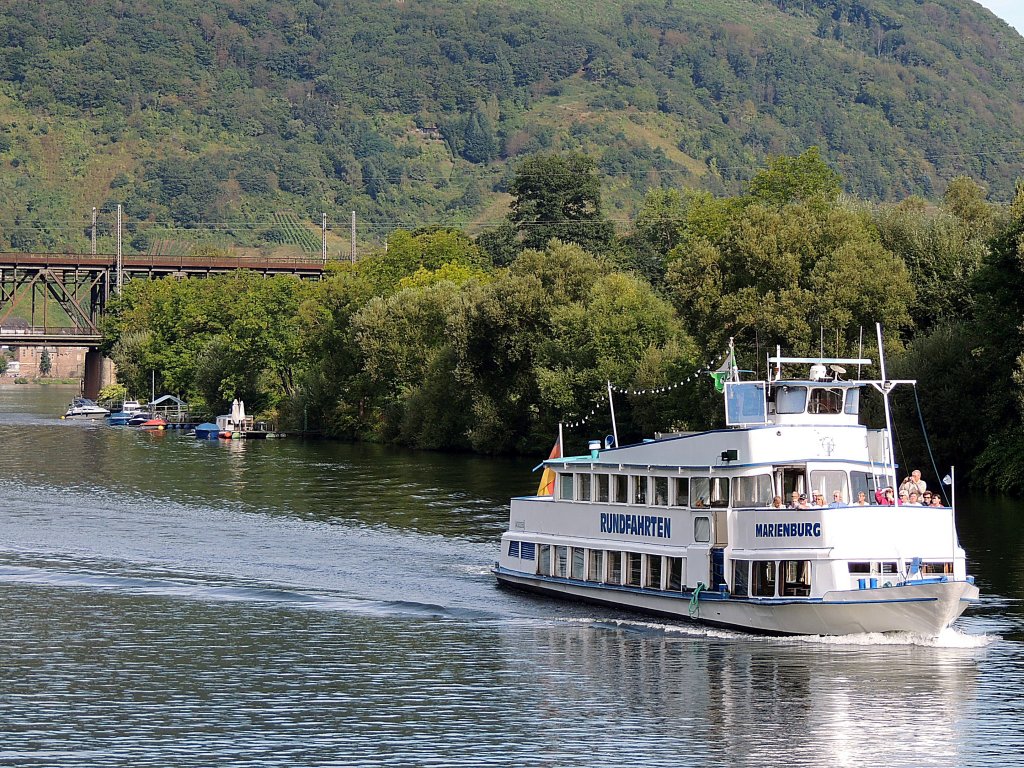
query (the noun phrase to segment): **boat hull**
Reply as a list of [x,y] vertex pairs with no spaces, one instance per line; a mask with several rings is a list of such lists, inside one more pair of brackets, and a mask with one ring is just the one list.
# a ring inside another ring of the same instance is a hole
[[71,413],[65,414],[63,418],[66,420],[98,420],[105,419],[108,414],[104,412],[98,412],[96,413]]
[[933,637],[950,625],[980,595],[977,587],[966,581],[933,581],[872,589],[828,592],[822,598],[786,599],[739,599],[716,593],[702,592],[694,602],[690,592],[670,593],[532,575],[497,567],[494,572],[499,584],[568,599],[597,603],[634,611],[752,632],[781,635],[846,635],[862,633],[904,632]]

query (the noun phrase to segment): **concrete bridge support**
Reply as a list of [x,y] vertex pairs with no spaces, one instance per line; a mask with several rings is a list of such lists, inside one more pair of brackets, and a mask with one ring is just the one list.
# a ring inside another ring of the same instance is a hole
[[92,348],[87,351],[85,358],[83,382],[83,393],[85,397],[95,400],[102,388],[112,383],[114,367],[112,361],[103,357],[98,349]]

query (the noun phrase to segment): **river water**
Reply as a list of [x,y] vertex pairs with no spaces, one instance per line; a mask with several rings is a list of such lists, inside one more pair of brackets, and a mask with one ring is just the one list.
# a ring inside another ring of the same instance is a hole
[[489,572],[507,516],[507,499],[535,488],[530,461],[422,454],[374,447],[303,441],[199,442],[174,434],[154,434],[58,420],[73,392],[64,388],[0,388],[0,766],[708,766],[1001,766],[1024,762],[1024,503],[973,497],[959,509],[960,532],[985,602],[938,639],[865,636],[842,639],[765,638],[665,623],[498,590]]

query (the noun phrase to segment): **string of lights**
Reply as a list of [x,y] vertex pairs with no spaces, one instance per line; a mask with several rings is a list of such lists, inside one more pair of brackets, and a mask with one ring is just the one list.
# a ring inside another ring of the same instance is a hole
[[[725,353],[715,360],[710,361],[706,366],[698,369],[680,381],[671,384],[655,387],[640,388],[636,389],[611,385],[612,392],[634,396],[639,396],[665,393],[674,390],[699,379],[702,375],[710,373],[718,368],[729,354]],[[571,429],[585,425],[597,414],[602,404],[608,402],[608,395],[603,394],[598,396],[589,413],[571,422],[562,422],[563,427]]]

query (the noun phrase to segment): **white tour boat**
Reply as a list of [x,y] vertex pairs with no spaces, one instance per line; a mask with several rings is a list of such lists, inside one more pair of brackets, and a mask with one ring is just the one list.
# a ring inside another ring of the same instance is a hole
[[98,405],[92,400],[82,397],[75,397],[62,418],[67,419],[101,419],[109,416],[110,412],[109,410]]
[[[876,501],[875,489],[896,487],[887,393],[899,382],[886,380],[883,359],[880,380],[843,380],[844,366],[870,365],[867,359],[787,358],[771,357],[768,380],[741,382],[733,362],[724,389],[727,429],[668,435],[637,444],[605,448],[593,441],[590,455],[547,459],[544,467],[556,475],[547,495],[514,498],[494,573],[502,585],[722,626],[766,633],[831,635],[901,631],[935,636],[980,597],[957,539],[953,507],[886,506]],[[870,429],[858,422],[861,389],[871,386],[884,395],[887,429]],[[839,493],[838,505],[775,508],[775,497],[813,496],[817,491],[830,501]],[[804,375],[787,380],[783,367],[799,366]],[[869,504],[852,504],[863,490]]]

